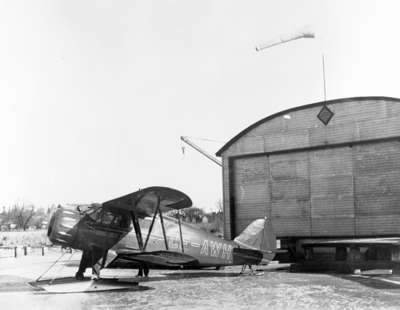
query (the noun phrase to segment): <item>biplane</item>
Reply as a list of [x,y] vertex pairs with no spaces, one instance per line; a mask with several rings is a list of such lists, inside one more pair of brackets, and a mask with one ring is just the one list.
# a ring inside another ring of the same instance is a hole
[[78,271],[75,276],[78,279],[83,279],[83,274],[88,267],[92,267],[92,273],[94,277],[101,277],[101,269],[106,268],[138,268],[139,274],[147,276],[151,268],[158,268],[167,269],[178,268],[195,269],[236,265],[250,266],[271,261],[275,254],[276,239],[269,220],[265,218],[256,220],[249,225],[239,236],[232,241],[224,240],[193,225],[182,221],[180,216],[174,217],[166,215],[166,211],[174,210],[178,211],[192,206],[192,201],[187,195],[177,190],[165,187],[149,187],[130,194],[99,204],[75,205],[59,206],[51,218],[48,228],[48,236],[51,242],[66,247],[82,250],[82,255]]

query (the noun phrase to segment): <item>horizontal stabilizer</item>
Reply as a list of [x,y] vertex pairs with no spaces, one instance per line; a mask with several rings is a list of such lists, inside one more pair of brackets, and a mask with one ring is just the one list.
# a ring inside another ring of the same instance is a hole
[[256,265],[260,263],[263,257],[263,255],[261,251],[241,248],[234,248],[233,251],[233,264],[236,265],[240,265],[244,264],[251,265]]
[[198,263],[197,259],[189,255],[180,252],[168,251],[159,251],[135,253],[128,253],[124,252],[118,255],[118,257],[123,259],[130,260],[151,265],[165,266],[169,267],[174,266],[183,266],[191,264],[196,264]]

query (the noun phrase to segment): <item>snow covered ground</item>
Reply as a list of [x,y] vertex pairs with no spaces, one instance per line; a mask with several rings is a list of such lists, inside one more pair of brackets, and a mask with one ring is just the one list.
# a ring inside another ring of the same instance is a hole
[[[264,272],[257,276],[239,276],[240,267],[230,267],[220,271],[210,270],[201,271],[161,270],[152,270],[150,280],[140,284],[144,290],[62,294],[51,294],[35,291],[26,283],[35,279],[47,269],[62,254],[58,250],[51,251],[44,256],[36,255],[0,259],[0,309],[108,309],[254,309],[398,309],[398,301],[400,297],[400,277],[393,275],[339,275],[291,273],[276,264],[261,268]],[[78,251],[70,259],[70,254],[66,253],[60,262],[45,275],[45,278],[74,276],[80,256]],[[136,273],[132,270],[123,272]],[[85,275],[90,276],[89,272]]]

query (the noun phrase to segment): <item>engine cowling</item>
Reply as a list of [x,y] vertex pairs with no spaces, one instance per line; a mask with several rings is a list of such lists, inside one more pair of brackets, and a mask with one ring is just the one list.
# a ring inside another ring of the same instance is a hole
[[54,244],[60,245],[66,247],[70,247],[77,248],[76,240],[78,229],[78,224],[81,218],[81,215],[75,206],[62,206],[60,205],[51,217],[48,227],[47,235],[50,241]]

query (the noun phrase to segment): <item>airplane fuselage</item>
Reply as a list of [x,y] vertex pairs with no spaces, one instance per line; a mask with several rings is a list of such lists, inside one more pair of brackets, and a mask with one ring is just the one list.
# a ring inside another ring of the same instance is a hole
[[[80,212],[75,205],[69,207],[59,207],[50,222],[48,235],[50,240],[55,244],[85,251],[95,248],[105,251],[122,252],[126,251],[135,252],[165,250],[184,253],[193,257],[198,261],[191,267],[198,268],[216,266],[225,266],[233,264],[233,249],[239,247],[232,241],[224,240],[193,225],[184,222],[180,223],[175,218],[164,216],[162,226],[160,218],[155,218],[151,233],[148,237],[149,229],[153,218],[149,217],[139,220],[141,235],[143,242],[142,249],[140,248],[137,235],[129,219],[129,215],[123,212],[117,213],[103,210],[99,207],[101,214],[96,214],[97,210],[87,214]],[[112,264],[116,265],[126,265],[126,261],[116,261]],[[165,230],[165,237],[164,239],[163,225]]]
[[[196,227],[193,224],[181,223],[181,233],[178,222],[175,218],[164,217],[164,222],[166,241],[165,241],[159,217],[156,219],[145,250],[148,251],[156,251],[162,249],[178,252],[182,252],[198,259],[198,267],[219,266],[231,265],[233,262],[233,249],[238,246],[234,242],[221,239],[214,235]],[[111,250],[116,250],[133,249],[140,251],[135,232],[132,229],[128,234],[121,239]],[[146,239],[151,221],[151,218],[144,218],[140,223],[143,238]],[[180,236],[182,233],[182,240]]]

